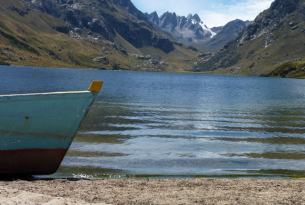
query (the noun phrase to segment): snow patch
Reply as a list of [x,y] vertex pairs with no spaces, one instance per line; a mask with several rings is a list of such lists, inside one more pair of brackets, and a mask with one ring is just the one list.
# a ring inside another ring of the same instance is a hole
[[204,29],[202,30],[207,30],[208,31],[212,34],[211,38],[213,38],[217,33],[214,32],[209,28],[202,22],[199,23],[199,25]]
[[202,29],[207,31],[211,33],[211,38],[213,38],[217,33],[214,32],[209,28],[201,21],[202,22],[199,22],[194,19],[192,19],[192,24],[195,24],[193,25],[198,24],[202,27]]

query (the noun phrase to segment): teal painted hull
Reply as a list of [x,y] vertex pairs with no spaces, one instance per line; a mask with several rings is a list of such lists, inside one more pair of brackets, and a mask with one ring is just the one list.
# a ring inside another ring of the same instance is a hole
[[70,146],[83,118],[84,118],[98,93],[99,92],[82,91],[77,92],[44,93],[38,94],[10,95],[0,96],[0,174],[52,174],[57,170],[65,154]]

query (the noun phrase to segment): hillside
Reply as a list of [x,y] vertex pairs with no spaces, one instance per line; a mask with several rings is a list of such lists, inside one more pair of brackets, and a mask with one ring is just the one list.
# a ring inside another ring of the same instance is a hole
[[148,21],[145,15],[135,8],[133,4],[128,0],[39,0],[34,1],[22,0],[0,0],[0,8],[2,9],[0,21],[0,64],[57,67],[89,68],[102,69],[127,70],[140,70],[157,71],[186,69],[190,69],[197,57],[201,52],[179,43],[175,42],[171,36],[154,28]]
[[[237,19],[228,23],[224,26],[217,29],[218,28],[213,28],[211,29],[217,31],[217,33],[214,37],[209,40],[204,42],[200,45],[196,45],[199,47],[205,50],[215,52],[221,49],[224,45],[233,40],[237,37],[239,33],[245,29],[245,28],[253,22],[249,21],[244,21]],[[192,44],[192,45],[196,46],[193,44]]]
[[219,50],[227,43],[236,38],[239,33],[252,23],[251,21],[234,20],[228,23],[224,26],[209,28],[206,26],[197,14],[194,15],[190,14],[186,17],[177,15],[176,13],[166,12],[159,17],[157,13],[158,12],[154,12],[150,14],[147,13],[145,14],[148,20],[155,28],[163,31],[173,36],[177,41],[196,47],[205,51],[214,52]]
[[[305,0],[275,0],[272,4],[270,8],[261,13],[255,20],[255,21],[239,34],[236,39],[225,45],[221,50],[208,60],[201,63],[194,67],[193,71],[210,72],[224,74],[265,76],[272,72],[281,65],[286,62],[293,62],[302,60],[304,57],[304,52],[305,22]],[[294,75],[289,75],[289,77],[304,77],[305,73],[304,69],[296,69]]]

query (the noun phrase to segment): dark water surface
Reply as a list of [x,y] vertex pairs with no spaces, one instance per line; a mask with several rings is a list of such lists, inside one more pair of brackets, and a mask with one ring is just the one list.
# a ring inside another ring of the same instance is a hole
[[134,72],[104,71],[69,69],[23,67],[11,67],[1,66],[0,71],[0,94],[77,90],[87,90],[92,80],[101,80],[105,82],[97,99],[83,122],[75,139],[59,170],[52,177],[108,178],[143,177],[235,177],[239,176],[254,177],[301,177],[305,175],[305,136],[305,80],[293,79],[185,74]]

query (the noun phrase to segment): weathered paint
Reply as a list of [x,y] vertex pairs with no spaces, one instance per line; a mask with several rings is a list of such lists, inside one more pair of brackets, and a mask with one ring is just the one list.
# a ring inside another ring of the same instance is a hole
[[82,120],[88,111],[98,93],[89,91],[79,91],[75,92],[62,92],[34,94],[8,95],[4,95],[0,96],[0,174],[15,174],[19,173],[34,174],[51,174],[55,172],[59,166],[67,150],[70,146],[80,124]]
[[0,174],[19,174],[44,175],[51,174],[57,171],[57,170],[60,165],[62,160],[66,153],[66,150],[62,149],[26,149],[22,150],[12,150],[0,151],[1,160],[0,161]]

